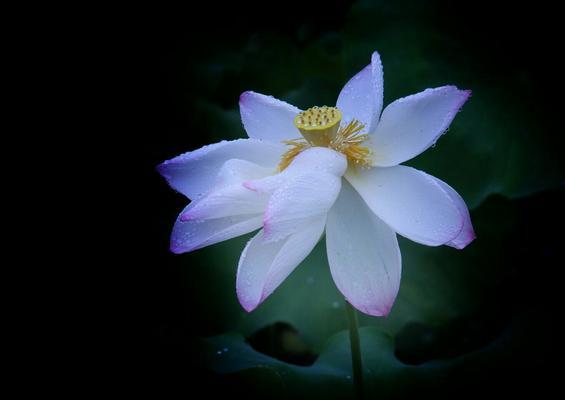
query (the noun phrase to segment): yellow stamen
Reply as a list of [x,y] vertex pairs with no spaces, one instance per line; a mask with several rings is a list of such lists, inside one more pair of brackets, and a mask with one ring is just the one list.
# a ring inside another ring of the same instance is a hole
[[284,153],[279,164],[278,169],[280,172],[287,168],[297,155],[306,149],[310,147],[310,144],[303,139],[298,139],[296,140],[289,140],[282,142],[292,147]]
[[343,154],[347,157],[349,165],[357,166],[363,168],[367,168],[371,166],[370,149],[361,145],[369,138],[368,134],[359,134],[360,131],[364,129],[365,125],[354,119],[343,128],[340,129],[334,139],[329,143],[328,147]]

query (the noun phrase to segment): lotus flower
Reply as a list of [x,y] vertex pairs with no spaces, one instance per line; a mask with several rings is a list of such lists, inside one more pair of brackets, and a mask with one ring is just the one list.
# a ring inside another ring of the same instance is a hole
[[394,101],[383,110],[383,72],[379,54],[374,52],[369,65],[349,80],[340,93],[335,107],[313,107],[304,111],[278,99],[249,91],[240,96],[241,119],[249,138],[212,144],[164,162],[157,168],[173,188],[192,200],[180,214],[172,231],[171,250],[176,253],[188,252],[259,229],[244,249],[239,260],[236,285],[238,298],[244,309],[250,312],[263,302],[309,254],[325,232],[327,253],[331,274],[339,290],[356,309],[373,316],[387,316],[398,293],[401,275],[401,256],[396,234],[428,246],[447,245],[461,250],[475,238],[467,206],[454,189],[442,181],[419,170],[400,164],[418,155],[434,144],[446,130],[471,93],[452,86],[434,88]]

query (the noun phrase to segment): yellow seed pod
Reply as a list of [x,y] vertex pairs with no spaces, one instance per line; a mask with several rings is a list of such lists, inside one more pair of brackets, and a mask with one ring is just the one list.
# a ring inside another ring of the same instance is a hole
[[305,139],[314,146],[327,146],[337,134],[342,117],[342,113],[338,108],[325,106],[321,107],[315,106],[299,113],[294,120],[294,125],[298,128]]

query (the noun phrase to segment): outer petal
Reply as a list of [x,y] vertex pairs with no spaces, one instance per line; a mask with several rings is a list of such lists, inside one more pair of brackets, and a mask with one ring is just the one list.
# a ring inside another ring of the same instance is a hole
[[442,245],[456,238],[462,230],[464,218],[453,200],[433,177],[423,172],[410,167],[401,166],[386,168],[373,168],[369,170],[348,173],[347,178],[375,214],[398,233],[412,240],[425,245],[434,246]]
[[278,143],[282,141],[301,137],[300,133],[294,125],[294,118],[301,110],[294,106],[270,96],[268,96],[250,91],[242,93],[239,101],[241,117],[245,130],[250,138],[260,139]]
[[244,160],[233,159],[226,162],[219,172],[214,186],[207,195],[191,203],[180,215],[173,229],[171,240],[171,250],[178,253],[190,251],[241,235],[260,228],[262,224],[263,215],[268,199],[268,195],[251,191],[242,186],[243,181],[250,178],[258,178],[268,174],[269,170]]
[[238,267],[236,285],[238,299],[245,310],[249,312],[253,310],[281,284],[284,280],[306,257],[312,250],[322,235],[325,223],[326,215],[313,220],[310,224],[303,226],[301,230],[283,240],[266,243],[263,237],[264,231],[259,231],[256,236],[249,241],[241,256]]
[[399,289],[401,273],[401,256],[395,232],[377,217],[367,206],[359,195],[348,183],[344,182],[343,187],[338,199],[328,215],[326,231],[326,242],[329,265],[334,280],[338,288],[345,297],[354,307],[367,314],[375,316],[386,316],[391,309]]
[[463,227],[459,235],[445,245],[459,249],[463,249],[476,238],[470,217],[469,211],[462,197],[451,187],[446,183],[434,177],[432,177],[450,197],[457,207],[464,220]]
[[366,124],[366,132],[372,132],[377,125],[382,108],[383,102],[383,75],[382,64],[378,52],[373,52],[371,59],[371,63],[349,80],[340,93],[337,100],[337,107],[344,113],[344,121],[347,122],[354,118]]
[[[196,219],[185,221],[181,221],[181,215],[177,220],[173,228],[170,247],[171,251],[175,253],[182,253],[195,250],[251,232],[261,227],[263,216],[261,212],[256,214],[248,214],[204,220],[206,221]],[[190,205],[180,214],[183,215],[187,212]]]
[[373,152],[375,166],[394,166],[410,159],[418,155],[434,144],[449,126],[459,110],[469,97],[471,92],[467,90],[460,90],[452,85],[431,89],[397,100],[386,107],[383,113],[369,144]]
[[262,212],[266,207],[268,199],[267,195],[260,193],[254,193],[243,186],[242,182],[248,179],[256,179],[264,177],[270,174],[271,170],[243,160],[233,159],[226,162],[219,172],[214,186],[209,193],[200,199],[193,202],[181,216],[181,221],[187,221],[193,219],[201,220],[247,214],[254,214]]
[[234,159],[246,160],[267,168],[274,170],[280,161],[281,156],[286,150],[286,146],[252,139],[242,139],[231,141],[224,141],[214,144],[205,146],[197,150],[185,153],[170,160],[164,162],[158,166],[158,170],[167,180],[173,188],[193,200],[200,198],[212,187],[221,168],[227,160]]

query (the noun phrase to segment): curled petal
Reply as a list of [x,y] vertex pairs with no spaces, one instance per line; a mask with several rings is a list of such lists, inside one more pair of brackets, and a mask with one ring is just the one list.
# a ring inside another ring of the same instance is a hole
[[240,97],[240,111],[242,122],[247,133],[250,138],[259,139],[279,143],[285,140],[300,138],[301,136],[298,130],[294,125],[294,118],[301,110],[292,105],[278,99],[251,91],[246,91]]
[[433,89],[427,89],[420,93],[403,98],[397,100],[386,107],[376,128],[370,139],[369,145],[373,153],[373,159],[374,165],[384,167],[397,165],[418,155],[433,145],[449,126],[459,110],[470,96],[471,92],[467,90],[460,90],[453,86],[445,86]]
[[451,186],[435,177],[432,177],[442,188],[446,192],[457,207],[464,220],[462,229],[458,236],[445,244],[449,246],[458,249],[463,249],[476,238],[476,236],[472,224],[468,208],[463,199]]
[[328,215],[326,231],[326,241],[328,260],[332,276],[337,287],[349,302],[360,311],[373,316],[386,316],[390,311],[399,289],[401,273],[401,256],[395,232],[377,217],[367,206],[359,195],[348,183],[344,182],[342,190],[336,202]]

